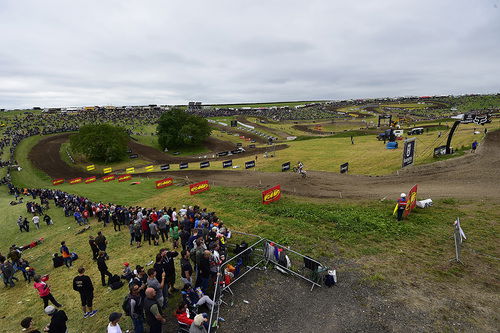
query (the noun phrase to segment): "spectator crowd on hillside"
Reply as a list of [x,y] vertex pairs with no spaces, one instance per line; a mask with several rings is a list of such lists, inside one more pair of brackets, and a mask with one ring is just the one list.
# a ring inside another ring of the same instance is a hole
[[[26,211],[37,228],[41,228],[39,215],[47,216],[49,205],[63,209],[66,216],[74,219],[75,225],[82,228],[78,233],[87,232],[89,223],[102,223],[103,227],[114,225],[113,232],[120,232],[122,226],[130,232],[130,247],[140,247],[145,244],[158,247],[157,255],[147,264],[125,262],[121,268],[108,266],[109,252],[107,239],[102,231],[88,237],[89,251],[96,265],[92,267],[80,267],[71,287],[80,295],[83,319],[90,318],[99,311],[93,308],[94,283],[84,272],[91,270],[99,270],[102,286],[119,290],[125,283],[129,290],[120,310],[111,314],[108,332],[121,332],[119,322],[122,315],[129,316],[136,333],[142,333],[146,324],[151,333],[160,332],[168,317],[165,311],[173,293],[179,292],[176,285],[181,287],[182,301],[176,305],[174,315],[179,326],[190,332],[205,332],[208,328],[208,312],[214,305],[214,300],[210,298],[221,265],[227,256],[227,242],[231,234],[214,212],[195,206],[184,206],[180,209],[165,207],[161,208],[127,207],[111,203],[93,202],[87,198],[52,189],[19,189],[3,178],[12,196],[26,198]],[[19,280],[16,276],[17,270],[22,272],[24,280],[33,285],[42,301],[45,313],[51,317],[51,323],[46,329],[50,332],[65,332],[67,318],[56,296],[68,292],[70,286],[54,286],[55,296],[49,283],[49,274],[39,275],[23,257],[23,251],[31,248],[33,244],[25,246],[12,246],[4,257],[0,252],[0,267],[5,286],[13,289]],[[78,255],[70,250],[71,245],[62,240],[60,250],[53,257],[54,268],[62,266],[72,267]],[[19,217],[17,224],[21,232],[27,231],[22,226],[27,218]],[[30,316],[21,323],[26,327],[33,324]],[[50,216],[45,220],[46,228],[54,224]],[[175,273],[177,264],[181,275]],[[56,269],[52,274],[58,274]]]

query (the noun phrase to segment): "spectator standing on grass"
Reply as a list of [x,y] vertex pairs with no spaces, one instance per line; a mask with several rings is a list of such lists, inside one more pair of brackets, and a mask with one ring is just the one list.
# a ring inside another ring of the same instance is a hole
[[203,257],[200,260],[200,264],[197,277],[196,284],[197,287],[201,287],[201,289],[205,294],[207,291],[210,275],[210,258],[212,255],[210,251],[206,249],[203,253]]
[[72,259],[71,254],[67,246],[66,245],[65,241],[63,241],[61,242],[60,253],[61,253],[65,264],[68,268],[72,266]]
[[473,143],[472,144],[472,148],[471,146],[472,150],[471,148],[471,153],[475,153],[476,150],[478,146],[478,143],[475,139]]
[[146,298],[144,302],[144,309],[146,321],[150,327],[150,333],[162,333],[162,325],[167,321],[163,318],[161,308],[158,304],[156,300],[156,293],[155,289],[151,288],[147,288],[145,294],[146,294]]
[[93,236],[89,236],[89,245],[90,245],[94,261],[97,260],[99,253],[99,249],[97,245]]
[[182,250],[181,253],[181,258],[180,262],[181,270],[181,280],[184,284],[188,284],[192,285],[192,281],[193,269],[190,260],[190,254],[187,250]]
[[109,258],[107,254],[106,255],[107,243],[108,243],[106,238],[102,233],[100,230],[98,233],[98,235],[95,239],[95,242],[99,249],[99,250],[104,252],[105,254],[106,259],[108,259]]
[[23,219],[22,216],[19,216],[18,221],[17,219],[17,224],[20,230],[20,232],[23,232],[23,230],[27,231],[29,230],[25,230],[23,223]]
[[159,231],[157,223],[153,221],[151,221],[149,225],[149,228],[150,236],[153,240],[153,244],[156,246],[160,245],[159,244],[158,239],[158,231]]
[[148,241],[150,246],[151,244],[151,240],[150,235],[148,222],[148,218],[147,217],[143,217],[141,221],[141,229],[143,236],[143,240],[144,242]]
[[0,259],[0,271],[2,274],[5,287],[10,286],[8,287],[13,287],[15,286],[14,279],[16,280],[18,279],[14,277],[14,270],[13,266],[6,258],[2,256]]
[[36,216],[33,216],[32,220],[34,224],[37,229],[40,229],[39,223],[40,221],[40,219],[38,215],[34,215]]
[[158,224],[159,234],[161,238],[163,243],[164,243],[166,239],[168,242],[168,234],[167,223],[169,222],[168,219],[168,215],[164,214],[159,218],[157,222]]
[[129,314],[132,320],[134,328],[134,333],[144,333],[144,297],[140,294],[141,288],[138,284],[134,283],[129,286],[130,294],[128,295],[129,309],[130,309]]
[[29,222],[26,217],[25,219],[24,217],[23,224],[24,228],[28,233],[29,231]]
[[147,284],[148,288],[153,288],[155,291],[156,299],[160,307],[163,307],[164,303],[163,289],[165,284],[165,280],[166,274],[165,272],[162,273],[161,278],[161,284],[156,277],[156,272],[154,268],[150,268],[147,273],[148,275]]
[[[106,259],[105,257],[106,253],[104,251],[100,251],[99,254],[99,258],[98,256],[97,263],[98,269],[101,275],[101,278],[102,286],[106,286],[109,284],[109,280],[112,276],[113,275],[109,272],[108,267],[106,263]],[[108,276],[108,283],[106,283],[105,278],[105,276]]]
[[135,233],[133,220],[128,223],[129,232],[130,236],[130,246],[132,246],[135,240]]
[[68,319],[67,315],[63,310],[59,310],[51,306],[47,306],[44,310],[47,315],[51,318],[50,324],[44,329],[45,332],[54,333],[67,333],[67,327],[66,323]]
[[97,310],[92,310],[94,294],[93,293],[94,289],[93,284],[89,276],[85,275],[85,271],[84,267],[80,267],[78,270],[79,275],[73,279],[73,290],[79,292],[80,296],[83,313],[83,317],[86,318],[94,316],[97,312]]
[[114,312],[110,314],[109,319],[109,323],[107,327],[107,333],[122,333],[122,331],[119,324],[118,323],[120,320],[122,316],[122,314],[117,312]]
[[[118,220],[118,217],[116,212],[112,214],[111,218],[113,223],[114,231],[117,232],[115,231],[121,231],[121,226]],[[118,227],[118,230],[117,229]]]
[[402,221],[403,219],[403,214],[407,206],[407,202],[406,195],[405,193],[401,193],[400,197],[397,201],[397,219],[398,221]]
[[45,275],[41,277],[37,274],[34,278],[34,287],[37,291],[44,304],[44,309],[48,306],[48,302],[50,301],[57,307],[62,307],[62,306],[54,297],[51,293],[50,286],[45,282],[49,280],[49,276]]
[[182,250],[186,250],[189,239],[191,235],[184,227],[181,227],[179,232],[179,236],[181,243]]
[[32,317],[26,317],[20,322],[22,328],[23,326],[23,332],[26,333],[41,333],[39,330],[34,327],[34,322]]
[[174,249],[177,249],[178,247],[178,241],[180,237],[179,235],[178,228],[177,224],[174,224],[170,229],[169,233],[172,240],[172,245]]
[[179,253],[176,251],[169,251],[164,248],[159,251],[161,258],[161,263],[164,271],[166,275],[166,282],[165,289],[169,289],[163,293],[167,294],[169,290],[171,293],[179,290],[174,287],[175,283],[175,271],[174,258],[178,256]]
[[134,234],[136,243],[136,247],[138,248],[142,246],[141,244],[142,240],[142,233],[141,224],[140,222],[138,223],[134,223]]

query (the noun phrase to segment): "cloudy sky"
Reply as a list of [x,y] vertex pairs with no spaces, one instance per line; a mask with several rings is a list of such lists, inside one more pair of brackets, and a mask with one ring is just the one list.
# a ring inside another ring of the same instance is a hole
[[195,100],[210,103],[251,102],[356,98],[394,96],[500,92],[500,0],[341,0],[279,0],[201,0],[197,1],[61,0],[0,0],[0,108],[101,105],[182,104]]

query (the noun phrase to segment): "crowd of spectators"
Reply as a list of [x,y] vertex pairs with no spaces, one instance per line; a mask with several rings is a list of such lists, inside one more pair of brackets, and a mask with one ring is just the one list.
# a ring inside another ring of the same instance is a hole
[[[213,290],[219,268],[227,256],[227,241],[231,234],[215,212],[210,212],[197,206],[183,206],[178,210],[174,207],[153,208],[137,207],[127,207],[111,203],[94,202],[85,197],[71,194],[55,189],[19,189],[3,178],[11,195],[30,197],[26,211],[36,217],[38,213],[36,206],[47,213],[45,208],[52,201],[54,206],[63,209],[67,217],[74,217],[75,223],[82,226],[89,223],[102,224],[103,228],[113,224],[115,232],[120,232],[122,226],[130,231],[130,247],[147,243],[158,248],[157,254],[150,263],[151,267],[147,269],[139,263],[135,265],[125,262],[122,268],[121,280],[115,273],[121,268],[108,266],[108,243],[103,232],[99,231],[97,237],[89,236],[90,252],[100,273],[102,286],[117,290],[125,283],[130,290],[123,303],[123,314],[130,317],[135,333],[143,332],[145,324],[150,327],[150,332],[160,332],[168,317],[165,311],[174,292],[181,292],[182,300],[177,306],[174,315],[178,324],[193,332],[204,332],[208,327],[208,316],[203,312],[210,311],[215,302],[208,296]],[[1,269],[5,286],[11,288],[15,286],[15,271],[22,271],[26,281],[30,281],[34,277],[35,287],[43,301],[45,313],[58,320],[67,316],[58,308],[62,306],[53,296],[47,283],[48,275],[41,276],[25,271],[28,264],[22,257],[23,248],[12,247],[6,258],[0,254]],[[82,267],[78,270],[78,286],[73,283],[73,289],[80,293],[84,318],[92,317],[98,311],[93,309],[93,284],[84,273],[86,269]],[[60,249],[64,262],[69,269],[72,265],[71,252],[63,240]],[[118,332],[120,312],[116,312],[108,327],[108,332]],[[56,288],[61,293],[67,292],[62,285]],[[176,273],[176,265],[180,273],[180,277]],[[54,304],[49,307],[48,300]],[[57,317],[51,315],[59,312]]]

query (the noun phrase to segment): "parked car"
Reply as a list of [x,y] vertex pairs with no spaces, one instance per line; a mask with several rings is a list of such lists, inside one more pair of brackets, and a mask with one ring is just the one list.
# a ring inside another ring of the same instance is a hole
[[414,128],[408,131],[408,135],[416,135],[423,134],[424,132],[424,128],[420,127],[418,128]]

